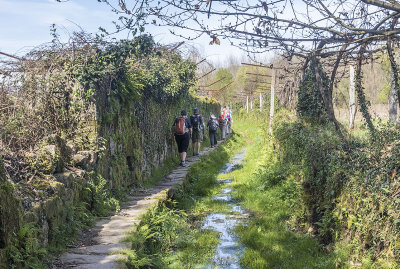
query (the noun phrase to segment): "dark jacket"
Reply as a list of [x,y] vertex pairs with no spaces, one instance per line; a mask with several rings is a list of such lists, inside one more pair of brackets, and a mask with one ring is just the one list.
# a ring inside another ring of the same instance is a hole
[[208,129],[209,127],[209,132],[216,132],[217,130],[214,131],[210,130],[210,127],[213,121],[216,125],[216,126],[218,130],[219,125],[218,121],[216,119],[214,120],[210,119],[207,124]]
[[[192,127],[192,128],[197,129],[204,129],[204,123],[203,118],[201,114],[195,114],[191,116],[190,115],[190,120]],[[196,128],[197,126],[195,126],[195,118],[198,117],[198,124],[198,128]]]

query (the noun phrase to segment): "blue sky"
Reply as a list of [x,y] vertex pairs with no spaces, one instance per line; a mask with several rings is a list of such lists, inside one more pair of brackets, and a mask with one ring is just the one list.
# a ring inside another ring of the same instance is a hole
[[[114,29],[111,22],[117,19],[117,15],[111,12],[110,8],[105,4],[99,3],[95,0],[72,0],[65,2],[59,3],[54,0],[0,0],[0,51],[16,55],[22,55],[34,47],[47,42],[51,42],[50,28],[53,23],[57,25],[59,33],[65,38],[74,31],[78,31],[81,28],[88,32],[95,33],[100,25],[110,31]],[[209,38],[204,37],[198,40],[187,43],[196,47],[215,64],[222,65],[230,55],[234,55],[239,58],[243,53],[238,49],[231,46],[222,39],[220,46],[209,46]],[[180,41],[180,39],[170,34],[168,29],[160,27],[150,27],[149,31],[154,37],[157,42],[166,44]],[[120,35],[121,39],[126,37],[126,33]]]

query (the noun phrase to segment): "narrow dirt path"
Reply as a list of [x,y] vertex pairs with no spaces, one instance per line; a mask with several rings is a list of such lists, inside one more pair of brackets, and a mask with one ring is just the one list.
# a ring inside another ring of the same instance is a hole
[[[121,206],[121,210],[115,215],[110,217],[104,218],[96,222],[95,226],[81,237],[85,237],[84,243],[77,247],[70,248],[67,252],[61,255],[52,268],[64,268],[105,269],[126,268],[123,264],[116,262],[121,255],[109,253],[131,247],[126,243],[121,243],[121,240],[125,238],[127,232],[135,228],[134,224],[138,224],[143,214],[151,207],[157,205],[158,202],[166,198],[168,190],[174,186],[182,183],[188,172],[189,166],[199,160],[199,155],[187,158],[188,167],[181,167],[174,170],[155,186],[149,189],[141,189],[136,191],[135,194],[128,196],[125,203]],[[215,148],[206,147],[200,152],[200,156],[207,154]]]

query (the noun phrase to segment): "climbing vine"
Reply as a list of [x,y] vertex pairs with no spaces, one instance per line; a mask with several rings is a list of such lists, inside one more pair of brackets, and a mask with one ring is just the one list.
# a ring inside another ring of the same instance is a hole
[[[324,106],[323,99],[321,93],[318,88],[316,78],[315,71],[312,65],[306,71],[304,75],[303,79],[300,84],[298,92],[298,97],[297,112],[302,119],[307,119],[313,121],[318,121],[322,120],[326,118],[326,111]],[[326,75],[320,67],[320,73],[322,74],[323,84],[326,91],[328,89],[329,81],[328,77]]]
[[368,128],[372,135],[376,134],[375,133],[375,128],[372,122],[372,119],[368,109],[369,105],[370,105],[365,96],[364,89],[362,81],[363,76],[362,73],[362,67],[363,55],[365,52],[365,48],[366,50],[367,43],[365,43],[365,44],[361,46],[358,53],[356,70],[355,79],[355,89],[357,94],[357,98],[360,109],[361,112]]

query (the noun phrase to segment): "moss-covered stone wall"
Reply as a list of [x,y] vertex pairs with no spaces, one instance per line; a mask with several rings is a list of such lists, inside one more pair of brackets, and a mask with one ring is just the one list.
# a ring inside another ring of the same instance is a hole
[[[120,191],[141,186],[150,175],[154,169],[162,166],[167,159],[178,155],[177,149],[171,128],[175,118],[180,115],[181,110],[186,109],[189,113],[197,106],[206,121],[211,113],[217,114],[220,108],[220,104],[205,102],[188,95],[172,102],[162,104],[150,99],[143,99],[121,104],[120,108],[110,121],[99,121],[97,127],[97,139],[104,142],[101,150],[88,152],[92,160],[78,166],[68,166],[45,179],[35,179],[32,183],[32,187],[17,187],[16,191],[12,184],[6,181],[5,172],[0,158],[0,268],[9,268],[10,264],[19,268],[24,268],[24,262],[16,262],[16,257],[26,258],[30,255],[36,255],[44,248],[61,248],[85,220],[77,220],[77,209],[84,207],[89,210],[95,210],[96,190],[88,191],[88,183],[94,175],[106,180],[101,190],[111,197],[111,193],[121,193]],[[26,240],[36,240],[35,247],[30,253],[22,249]],[[21,237],[15,236],[22,230],[28,229],[30,233]],[[93,181],[91,188],[98,187],[99,181]],[[72,155],[72,159],[83,152]],[[64,150],[55,150],[60,154]]]
[[120,110],[110,123],[102,123],[99,128],[100,136],[106,141],[107,149],[104,153],[104,157],[99,160],[98,167],[99,172],[112,183],[112,188],[126,187],[131,185],[137,186],[142,184],[144,179],[150,175],[153,169],[163,164],[166,159],[177,154],[177,150],[171,128],[175,118],[179,116],[182,109],[186,109],[190,114],[194,107],[198,107],[205,120],[208,119],[211,113],[217,114],[220,109],[219,105],[215,103],[205,103],[189,95],[176,100],[172,103],[159,103],[150,99],[131,102],[125,106],[121,106]]
[[21,219],[21,208],[20,201],[15,197],[14,192],[14,188],[10,183],[6,181],[6,177],[3,162],[1,155],[0,156],[0,268],[8,268],[7,265],[9,247],[12,245],[12,241],[18,231]]
[[[39,117],[28,122],[46,122],[45,126],[36,129],[35,139],[22,147],[3,149],[5,168],[0,158],[0,268],[41,268],[48,255],[62,251],[66,244],[84,227],[88,227],[96,216],[104,216],[117,209],[120,195],[133,188],[144,185],[154,169],[163,165],[167,159],[178,155],[171,127],[175,119],[184,108],[190,114],[194,107],[198,107],[206,120],[211,113],[217,114],[220,109],[219,103],[208,99],[199,99],[190,93],[189,89],[195,85],[195,63],[167,50],[158,49],[151,37],[143,36],[131,41],[122,41],[118,43],[89,45],[84,43],[79,49],[75,46],[61,51],[49,51],[48,56],[35,58],[38,68],[28,67],[35,76],[26,76],[24,81],[17,81],[28,104]],[[10,116],[7,136],[7,140],[25,141],[25,134],[30,133],[23,128],[14,130],[16,120]],[[22,110],[15,114],[19,123],[33,114]],[[48,63],[51,59],[57,67],[49,76]]]

